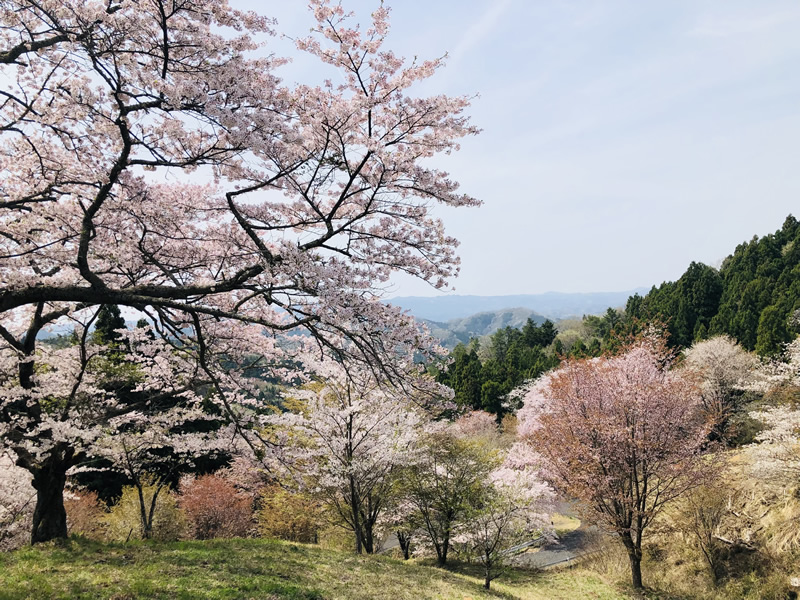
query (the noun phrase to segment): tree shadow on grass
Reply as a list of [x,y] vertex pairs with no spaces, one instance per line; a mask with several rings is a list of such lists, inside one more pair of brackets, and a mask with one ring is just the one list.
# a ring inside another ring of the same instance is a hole
[[541,575],[538,570],[512,568],[492,582],[492,586],[488,591],[483,587],[484,573],[483,565],[450,560],[445,567],[439,567],[434,560],[423,560],[416,563],[427,568],[436,569],[457,576],[462,582],[467,581],[478,593],[508,600],[519,600],[521,597],[506,591],[495,589],[494,585],[496,581],[502,584],[516,585],[534,583]]

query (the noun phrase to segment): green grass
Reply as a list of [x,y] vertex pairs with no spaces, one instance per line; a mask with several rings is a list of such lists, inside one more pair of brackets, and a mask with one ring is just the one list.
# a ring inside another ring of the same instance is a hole
[[467,600],[498,598],[528,600],[591,598],[599,600],[618,600],[630,597],[589,572],[578,570],[535,572],[518,570],[493,583],[491,592],[485,592],[477,571],[469,567],[446,570],[380,556],[361,556],[304,545],[270,540],[246,539],[166,543],[140,542],[125,544],[103,544],[82,539],[73,539],[59,544],[51,543],[0,555],[0,600],[50,598],[79,599],[102,598],[118,600],[163,599],[360,600],[387,598],[394,600],[450,599]]

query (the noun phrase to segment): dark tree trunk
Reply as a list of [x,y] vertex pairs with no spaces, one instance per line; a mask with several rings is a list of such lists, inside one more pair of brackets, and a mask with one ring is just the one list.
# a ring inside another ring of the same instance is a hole
[[37,497],[33,518],[31,538],[31,543],[36,544],[54,539],[67,537],[67,522],[63,499],[63,494],[66,478],[66,471],[71,467],[66,455],[70,455],[71,451],[55,450],[33,474],[32,486],[36,489]]
[[492,558],[492,556],[489,550],[485,550],[483,556],[484,565],[485,569],[485,573],[484,588],[488,590],[490,589],[490,584],[492,580],[492,575],[495,564]]
[[360,508],[353,478],[351,477],[349,481],[349,492],[350,509],[353,521],[352,524],[355,537],[355,550],[357,554],[362,554],[363,548],[362,529],[360,519]]
[[631,570],[632,585],[634,589],[639,590],[643,588],[641,569],[641,559],[642,557],[641,544],[636,544],[630,532],[626,531],[620,535],[628,553]]
[[142,531],[142,535],[143,539],[151,539],[152,535],[152,527],[151,525],[152,521],[148,518],[142,486],[137,479],[135,483],[137,490],[139,502],[140,516],[140,520]]
[[398,531],[396,535],[400,547],[403,553],[404,560],[409,560],[410,556],[410,552],[411,534],[406,534],[402,532]]
[[362,539],[364,551],[368,554],[373,554],[375,549],[374,544],[373,532],[371,528],[367,522],[362,521],[363,525],[364,525],[363,530]]
[[438,566],[442,567],[446,565],[449,548],[449,535],[443,538],[440,548],[437,548],[437,562]]
[[632,584],[634,588],[638,590],[643,588],[641,569],[641,557],[633,554],[629,554],[629,558],[631,567]]

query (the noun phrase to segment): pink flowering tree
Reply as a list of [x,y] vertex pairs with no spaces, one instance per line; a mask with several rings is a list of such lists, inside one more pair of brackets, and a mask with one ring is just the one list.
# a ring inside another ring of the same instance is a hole
[[519,435],[548,461],[546,472],[555,487],[567,495],[581,500],[591,517],[617,534],[629,555],[633,587],[642,588],[641,562],[644,533],[665,505],[700,484],[714,465],[702,457],[710,425],[705,419],[700,395],[694,383],[678,370],[670,370],[672,357],[662,340],[645,338],[632,344],[620,355],[593,359],[571,360],[533,385],[525,397],[525,404],[519,413]]
[[[396,473],[404,466],[414,461],[415,445],[424,421],[420,409],[410,402],[404,391],[382,384],[371,371],[348,369],[333,361],[317,362],[312,368],[320,381],[308,385],[307,389],[291,390],[290,394],[303,403],[299,412],[290,412],[265,420],[270,426],[279,428],[294,441],[285,448],[284,461],[297,481],[331,508],[344,525],[354,533],[354,551],[372,553],[378,550],[379,542],[376,538],[379,520],[392,501]],[[439,390],[437,385],[428,379],[431,390]]]
[[37,542],[67,535],[62,492],[66,473],[94,434],[77,415],[109,400],[93,376],[82,345],[58,351],[41,347],[42,330],[77,321],[87,323],[102,303],[146,314],[163,339],[175,342],[214,401],[245,433],[249,389],[230,367],[255,359],[266,369],[281,361],[275,337],[300,329],[324,353],[365,364],[396,381],[404,376],[391,359],[396,352],[427,352],[431,343],[408,315],[380,301],[386,283],[395,271],[410,274],[439,287],[458,269],[453,241],[430,211],[431,204],[476,205],[445,173],[430,166],[429,158],[457,150],[460,138],[477,132],[464,115],[467,98],[412,96],[410,86],[433,75],[443,64],[438,60],[408,63],[383,46],[388,30],[388,9],[380,6],[367,29],[359,29],[336,2],[313,0],[314,32],[297,46],[327,64],[333,76],[320,85],[284,85],[275,74],[283,59],[256,54],[275,26],[268,18],[233,9],[223,0],[202,0],[107,3],[96,0],[11,0],[0,5],[0,310],[0,440],[32,476],[37,499],[32,540]]

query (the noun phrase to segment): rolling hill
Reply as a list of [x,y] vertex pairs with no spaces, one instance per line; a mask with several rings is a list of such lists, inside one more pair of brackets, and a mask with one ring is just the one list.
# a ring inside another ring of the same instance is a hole
[[467,344],[472,337],[480,338],[491,334],[498,330],[508,326],[515,328],[521,328],[530,317],[537,325],[542,323],[548,318],[527,308],[512,308],[493,311],[482,312],[463,318],[452,319],[446,322],[438,322],[426,319],[419,319],[428,326],[432,334],[440,340],[445,347],[452,348],[460,342]]
[[439,323],[443,323],[481,313],[500,311],[516,307],[530,310],[554,321],[566,317],[602,313],[609,307],[624,306],[629,296],[646,293],[650,288],[638,288],[634,290],[619,292],[572,293],[549,292],[544,294],[495,296],[453,295],[433,297],[421,297],[409,296],[390,299],[390,303],[408,310],[417,318]]

